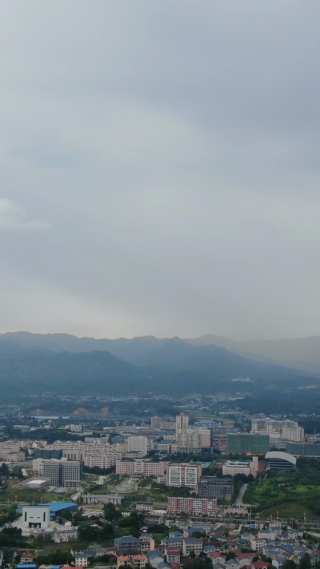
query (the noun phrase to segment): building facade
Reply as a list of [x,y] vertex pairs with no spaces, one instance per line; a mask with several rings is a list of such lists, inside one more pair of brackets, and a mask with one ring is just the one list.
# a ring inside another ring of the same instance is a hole
[[169,464],[167,470],[167,474],[166,485],[171,487],[172,486],[180,487],[185,486],[193,488],[196,488],[199,482],[202,473],[202,469],[201,465],[192,465],[188,463],[182,464]]
[[198,484],[198,493],[199,497],[208,498],[217,498],[221,500],[226,500],[230,501],[232,499],[234,492],[234,482],[233,478],[220,478],[212,476],[202,476]]
[[232,454],[252,454],[263,455],[270,450],[270,435],[264,435],[244,433],[228,433],[227,436],[227,453]]
[[223,464],[222,469],[222,474],[225,476],[234,476],[238,474],[243,474],[247,476],[251,475],[255,477],[258,473],[259,467],[258,457],[253,457],[251,461],[234,461],[228,460]]
[[181,497],[169,497],[168,502],[168,512],[179,513],[185,513],[197,515],[216,515],[217,511],[217,498],[203,498]]

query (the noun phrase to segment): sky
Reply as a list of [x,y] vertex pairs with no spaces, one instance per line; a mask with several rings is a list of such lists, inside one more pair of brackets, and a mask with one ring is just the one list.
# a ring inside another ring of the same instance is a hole
[[320,335],[320,60],[320,0],[270,0],[261,3],[254,0],[165,0],[157,1],[85,0],[0,0],[0,332],[23,330],[41,333],[62,332],[83,336],[115,338],[145,335],[193,337],[211,333],[236,339],[274,339]]

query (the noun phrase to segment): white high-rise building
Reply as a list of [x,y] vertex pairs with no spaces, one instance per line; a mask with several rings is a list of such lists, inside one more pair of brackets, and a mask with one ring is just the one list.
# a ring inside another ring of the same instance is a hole
[[190,419],[189,415],[182,413],[181,414],[176,416],[176,432],[177,434],[178,430],[184,429],[188,429],[189,427]]
[[298,442],[302,442],[304,438],[304,429],[298,425],[298,423],[292,420],[287,419],[285,420],[276,420],[271,418],[265,417],[260,418],[252,419],[251,433],[258,434],[269,434],[271,439],[280,439],[285,441]]
[[184,449],[193,449],[211,448],[211,433],[210,429],[200,428],[187,428],[185,429],[177,429],[177,443],[179,448]]
[[144,436],[130,436],[128,439],[128,452],[137,452],[142,456],[143,456],[147,455],[149,446],[148,443],[148,438]]
[[167,471],[167,486],[171,486],[182,487],[180,486],[196,487],[200,479],[202,472],[202,467],[199,465],[192,465],[188,463],[182,464],[169,464]]

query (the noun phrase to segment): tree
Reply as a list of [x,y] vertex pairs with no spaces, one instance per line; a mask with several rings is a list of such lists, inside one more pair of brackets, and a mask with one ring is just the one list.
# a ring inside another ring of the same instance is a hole
[[283,566],[283,569],[297,569],[297,567],[296,563],[292,560],[289,560],[285,562]]
[[299,565],[299,569],[310,569],[311,567],[311,561],[310,556],[307,552],[300,560]]
[[4,476],[8,476],[9,474],[9,469],[7,465],[8,464],[2,463],[1,470],[1,474]]
[[105,518],[109,521],[111,522],[115,518],[120,516],[121,514],[117,511],[115,505],[112,503],[110,502],[105,505],[104,510]]
[[59,550],[55,550],[51,551],[48,555],[43,556],[39,555],[37,558],[37,564],[40,565],[44,564],[61,565],[66,564],[70,565],[70,563],[74,561],[73,557],[70,550],[66,549]]

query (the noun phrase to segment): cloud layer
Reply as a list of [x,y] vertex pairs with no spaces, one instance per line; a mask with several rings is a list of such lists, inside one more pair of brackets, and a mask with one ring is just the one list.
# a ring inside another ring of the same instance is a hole
[[24,210],[16,206],[11,202],[7,199],[3,198],[4,199],[0,199],[0,230],[14,231],[21,232],[37,232],[45,230],[50,228],[50,224],[36,219],[27,219],[26,214]]
[[0,109],[0,223],[2,276],[0,302],[2,330],[62,331],[103,337],[130,336],[145,334],[194,336],[211,332],[236,338],[275,338],[320,334],[319,189],[320,76],[318,72],[320,47],[318,28],[320,9],[319,1],[277,0],[262,3],[252,0],[196,3],[186,0],[122,3],[117,0],[95,0],[94,5],[86,0],[33,0],[20,4],[1,0],[0,36],[1,40],[0,83],[2,105]]

